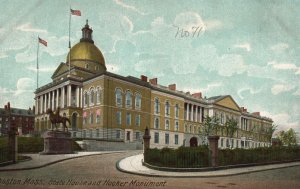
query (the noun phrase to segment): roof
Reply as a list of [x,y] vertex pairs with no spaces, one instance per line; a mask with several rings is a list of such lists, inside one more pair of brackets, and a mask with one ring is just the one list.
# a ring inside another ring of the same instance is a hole
[[[12,108],[11,109],[11,113],[12,115],[21,116],[34,116],[34,114],[33,110],[26,109]],[[4,108],[0,108],[0,115],[6,114],[6,112]]]

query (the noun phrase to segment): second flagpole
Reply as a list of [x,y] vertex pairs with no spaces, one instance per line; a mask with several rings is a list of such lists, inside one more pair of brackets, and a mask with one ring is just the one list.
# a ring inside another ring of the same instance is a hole
[[68,60],[69,58],[69,75],[70,75],[71,61],[70,56],[71,58],[71,46],[70,37],[71,23],[71,8],[70,6],[69,13],[69,55]]
[[37,44],[37,88],[38,90],[39,82],[39,37],[38,35]]

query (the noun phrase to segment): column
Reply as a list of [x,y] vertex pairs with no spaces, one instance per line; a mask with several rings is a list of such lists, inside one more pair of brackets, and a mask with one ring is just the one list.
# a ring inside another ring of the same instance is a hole
[[196,113],[194,114],[196,114],[195,118],[195,122],[198,122],[198,106],[196,104]]
[[40,112],[43,113],[43,95],[41,95],[40,102]]
[[48,111],[47,110],[47,94],[44,94],[44,112]]
[[191,104],[191,109],[192,107],[191,112],[191,121],[194,121],[194,106],[195,105]]
[[72,101],[71,96],[71,85],[68,85],[68,87],[67,94],[68,92],[67,96],[68,94],[67,100],[68,106],[71,106],[71,99]]
[[186,108],[187,106],[187,113],[186,120],[189,120],[189,105],[188,102]]
[[52,102],[52,107],[51,108],[53,112],[54,110],[54,91],[51,91],[51,95],[52,99],[51,98]]
[[76,86],[76,107],[79,107],[80,106],[79,93],[80,95],[79,90],[80,90],[79,86]]
[[199,122],[203,122],[202,117],[202,107],[200,105],[199,110]]
[[83,107],[83,103],[82,98],[83,98],[82,94],[82,90],[84,89],[80,88],[80,105],[78,106]]
[[35,104],[35,113],[37,116],[38,112],[38,97],[36,97]]
[[58,108],[59,104],[59,89],[57,89],[56,92],[56,108]]
[[61,107],[64,108],[65,106],[65,87],[64,85],[61,89]]
[[48,96],[47,100],[48,100],[47,104],[48,103],[47,109],[48,109],[52,108],[50,106],[50,92],[46,95]]

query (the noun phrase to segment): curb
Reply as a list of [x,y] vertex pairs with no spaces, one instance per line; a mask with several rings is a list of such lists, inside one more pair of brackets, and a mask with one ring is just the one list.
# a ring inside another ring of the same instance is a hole
[[[300,164],[296,165],[288,165],[284,167],[272,167],[259,170],[250,170],[246,172],[230,173],[226,174],[214,175],[197,175],[193,176],[191,175],[187,176],[175,175],[163,175],[157,174],[159,175],[155,175],[148,173],[144,173],[129,171],[121,168],[119,164],[121,161],[132,156],[127,156],[117,161],[116,166],[116,167],[118,171],[126,173],[136,175],[151,177],[155,177],[174,178],[206,178],[219,177],[223,177],[239,175],[252,173],[257,172],[280,169],[292,167],[300,166]],[[203,171],[200,173],[211,172],[215,172],[213,171]],[[153,170],[157,171],[158,170],[152,169]],[[177,172],[172,172],[175,173],[179,173]],[[198,173],[196,172],[191,172],[194,173]],[[256,167],[258,166],[254,166],[252,167]],[[163,172],[165,171],[160,171]],[[297,162],[296,160],[295,162]],[[147,168],[149,168],[148,166]],[[232,169],[234,169],[233,167]]]
[[64,159],[57,160],[52,162],[47,163],[42,165],[30,167],[22,168],[18,168],[4,169],[0,169],[0,172],[11,171],[18,171],[29,170],[41,168],[57,163],[69,160],[74,159],[85,157],[91,156],[102,155],[111,154],[124,153],[127,151],[122,152],[118,151],[119,152],[112,152],[97,154],[90,154],[81,156],[71,157]]

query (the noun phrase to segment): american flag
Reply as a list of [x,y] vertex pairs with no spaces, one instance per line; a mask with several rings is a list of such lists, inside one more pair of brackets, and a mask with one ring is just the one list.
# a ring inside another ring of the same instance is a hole
[[40,43],[47,47],[47,41],[44,40],[40,38],[38,38],[39,42]]
[[79,10],[75,10],[71,9],[71,13],[72,15],[81,16],[81,11]]

